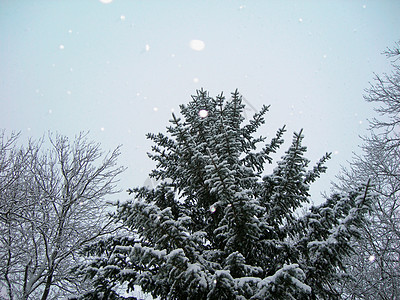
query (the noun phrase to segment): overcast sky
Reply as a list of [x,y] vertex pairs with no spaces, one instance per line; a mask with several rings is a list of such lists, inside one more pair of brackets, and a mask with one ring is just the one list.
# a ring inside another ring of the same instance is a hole
[[[366,119],[373,116],[372,106],[362,99],[363,91],[373,79],[373,72],[380,73],[391,70],[389,64],[381,52],[400,39],[400,1],[172,1],[74,0],[68,1],[0,0],[0,97],[1,109],[0,128],[6,129],[8,134],[12,131],[21,131],[24,136],[40,137],[49,130],[73,137],[81,131],[90,130],[90,138],[101,143],[104,150],[115,148],[119,144],[123,144],[120,163],[128,167],[121,180],[121,189],[142,185],[153,165],[146,155],[152,144],[145,139],[145,133],[164,131],[173,110],[178,113],[178,105],[189,101],[198,88],[205,88],[213,97],[223,91],[228,97],[237,87],[248,104],[248,115],[252,114],[264,104],[271,104],[266,126],[259,132],[270,137],[284,124],[288,126],[287,142],[291,142],[292,132],[304,128],[305,142],[309,150],[308,158],[315,162],[326,152],[333,152],[333,159],[328,163],[329,171],[312,191],[317,203],[319,191],[329,190],[329,183],[339,171],[339,166],[349,160],[360,142],[358,135],[365,134]],[[121,199],[127,198],[127,194],[121,194]]]

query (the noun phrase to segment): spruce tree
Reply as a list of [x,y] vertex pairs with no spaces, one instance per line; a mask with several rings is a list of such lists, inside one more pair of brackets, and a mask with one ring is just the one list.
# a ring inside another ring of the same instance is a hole
[[212,99],[205,90],[200,90],[187,105],[181,105],[181,118],[173,114],[166,134],[147,134],[154,143],[149,157],[157,163],[150,175],[160,182],[155,188],[142,187],[128,190],[133,199],[119,204],[113,218],[122,225],[124,231],[85,248],[85,253],[91,258],[80,270],[92,279],[94,290],[82,297],[88,299],[125,299],[118,292],[123,285],[129,292],[137,286],[161,299],[336,299],[340,297],[334,287],[334,282],[338,280],[343,258],[351,252],[351,240],[359,235],[359,229],[371,200],[367,185],[351,192],[331,195],[322,205],[312,207],[300,217],[297,210],[310,202],[309,186],[326,170],[324,164],[331,156],[327,153],[310,169],[310,161],[304,157],[307,148],[302,145],[303,132],[295,133],[291,144],[270,175],[265,175],[265,165],[274,163],[271,156],[283,143],[284,126],[269,142],[264,136],[255,137],[256,132],[265,122],[264,116],[270,107],[265,106],[246,123],[243,114],[245,107],[237,90],[228,101],[222,94]]

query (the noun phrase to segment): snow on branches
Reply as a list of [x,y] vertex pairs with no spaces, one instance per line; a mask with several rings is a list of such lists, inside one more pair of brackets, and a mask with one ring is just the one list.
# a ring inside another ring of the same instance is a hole
[[147,134],[155,144],[149,157],[157,163],[151,175],[162,182],[154,188],[137,188],[129,190],[134,199],[118,205],[114,218],[134,240],[126,245],[119,236],[108,242],[114,245],[101,254],[101,264],[117,266],[119,271],[97,283],[92,295],[96,295],[96,290],[108,284],[109,290],[115,290],[116,283],[127,283],[131,290],[137,285],[154,296],[163,299],[279,299],[334,298],[338,296],[332,284],[345,256],[351,251],[350,240],[357,235],[357,228],[363,221],[363,215],[368,207],[370,199],[368,186],[344,195],[333,195],[321,206],[312,208],[303,217],[298,217],[296,211],[309,201],[309,187],[326,169],[324,164],[331,154],[325,154],[313,168],[307,169],[310,161],[304,157],[307,148],[302,145],[303,132],[295,133],[291,144],[270,175],[265,174],[265,164],[274,162],[271,156],[283,143],[284,125],[269,142],[263,136],[253,137],[265,122],[264,117],[269,107],[265,106],[245,124],[243,115],[245,107],[237,90],[228,101],[222,94],[212,99],[205,90],[199,90],[187,105],[181,105],[181,117],[173,114],[166,134]]

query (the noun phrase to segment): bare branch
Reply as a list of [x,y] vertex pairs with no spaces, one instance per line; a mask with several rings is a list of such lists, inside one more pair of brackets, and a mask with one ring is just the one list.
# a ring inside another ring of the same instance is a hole
[[59,288],[69,281],[69,269],[76,260],[76,256],[80,248],[106,234],[112,233],[115,229],[113,222],[107,217],[107,206],[106,197],[117,192],[116,188],[117,178],[126,168],[116,166],[120,152],[120,146],[104,155],[99,144],[87,140],[88,133],[79,133],[72,142],[66,137],[59,134],[48,134],[50,148],[45,148],[45,138],[36,141],[30,140],[26,149],[17,147],[18,134],[12,134],[10,138],[5,138],[3,131],[0,136],[0,259],[9,259],[5,267],[0,267],[0,281],[8,285],[9,295],[23,299],[45,299],[54,295],[70,292],[69,287]]

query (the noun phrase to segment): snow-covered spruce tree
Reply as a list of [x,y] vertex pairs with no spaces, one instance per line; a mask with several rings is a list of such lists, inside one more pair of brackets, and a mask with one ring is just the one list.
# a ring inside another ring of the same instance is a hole
[[324,162],[331,156],[327,154],[312,168],[306,171],[309,161],[303,156],[307,149],[302,144],[302,132],[294,134],[293,142],[270,176],[263,174],[265,165],[272,162],[271,156],[283,142],[284,126],[268,144],[265,137],[253,137],[264,121],[264,114],[269,110],[266,105],[244,126],[242,114],[244,110],[241,97],[236,90],[229,101],[221,95],[213,98],[201,89],[187,106],[181,105],[182,119],[174,115],[166,134],[148,134],[155,143],[149,155],[157,164],[151,175],[162,183],[151,189],[145,187],[129,190],[135,199],[119,204],[114,218],[125,227],[125,233],[85,248],[91,261],[81,269],[93,280],[94,290],[83,298],[90,299],[124,299],[117,292],[123,284],[131,291],[137,285],[159,299],[335,299],[339,296],[332,286],[338,277],[342,259],[351,252],[350,240],[358,235],[358,230],[370,201],[368,186],[346,194],[335,194],[318,207],[313,207],[301,217],[297,217],[296,210],[309,201],[309,187],[326,169]]

